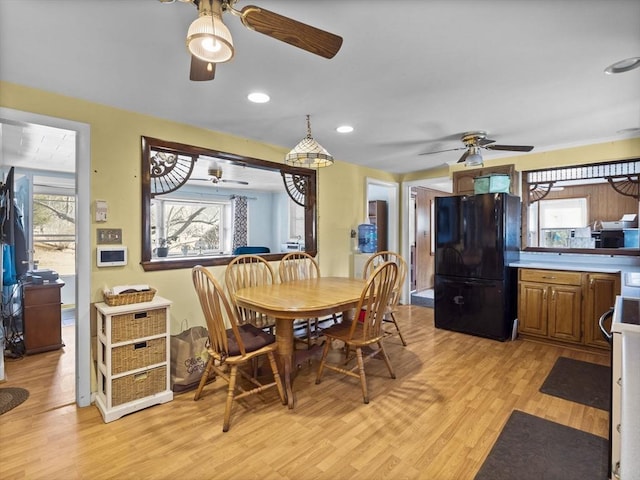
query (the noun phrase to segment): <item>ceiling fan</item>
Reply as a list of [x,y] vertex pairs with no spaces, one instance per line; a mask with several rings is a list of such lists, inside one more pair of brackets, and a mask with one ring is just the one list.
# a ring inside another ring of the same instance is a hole
[[480,149],[494,150],[511,151],[528,152],[533,150],[533,146],[495,144],[495,140],[488,139],[486,131],[473,131],[462,134],[461,140],[465,146],[449,149],[422,153],[419,155],[426,155],[446,152],[450,151],[465,150],[457,163],[464,163],[468,166],[477,166],[482,165],[483,161]]
[[[185,3],[192,3],[198,7],[198,18],[190,25],[187,37],[187,47],[191,55],[190,79],[194,81],[214,80],[216,63],[223,63],[231,60],[234,54],[233,43],[230,32],[222,20],[222,14],[227,11],[238,17],[245,27],[328,59],[333,58],[341,47],[343,39],[339,36],[259,7],[250,5],[238,10],[233,7],[238,0],[179,0]],[[175,0],[158,0],[162,3],[173,3]]]
[[208,181],[216,185],[220,183],[231,183],[241,185],[249,185],[249,182],[242,180],[224,179],[222,178],[223,174],[222,168],[216,164],[211,164],[207,170],[208,178],[191,178],[191,180],[200,181]]

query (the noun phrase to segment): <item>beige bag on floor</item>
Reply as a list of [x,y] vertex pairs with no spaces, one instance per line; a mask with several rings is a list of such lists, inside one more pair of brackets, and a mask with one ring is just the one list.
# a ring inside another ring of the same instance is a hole
[[188,328],[177,335],[171,335],[170,341],[171,359],[171,389],[175,392],[180,392],[194,389],[197,387],[209,357],[207,350],[208,332],[206,328],[201,326]]

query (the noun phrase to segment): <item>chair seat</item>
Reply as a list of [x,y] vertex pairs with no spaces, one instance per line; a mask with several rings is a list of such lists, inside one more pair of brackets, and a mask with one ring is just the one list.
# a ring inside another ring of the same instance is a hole
[[[348,339],[350,330],[352,325],[352,321],[348,320],[341,323],[333,325],[328,328],[323,330],[323,334],[327,337],[339,340],[345,341]],[[382,335],[371,337],[363,340],[363,324],[358,320],[353,336],[349,342],[352,346],[363,346],[372,344],[378,342],[382,337]]]
[[[270,334],[259,328],[258,328],[251,324],[245,324],[243,325],[239,325],[238,329],[243,343],[244,343],[246,353],[250,353],[258,350],[268,345],[275,343],[275,336]],[[226,330],[230,357],[231,356],[236,356],[241,354],[238,344],[231,328]]]

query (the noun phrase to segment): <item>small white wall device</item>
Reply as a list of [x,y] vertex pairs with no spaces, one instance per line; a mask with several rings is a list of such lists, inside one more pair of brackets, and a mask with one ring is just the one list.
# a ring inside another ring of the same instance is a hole
[[97,246],[97,266],[101,267],[122,266],[127,265],[127,247],[119,245],[117,246]]

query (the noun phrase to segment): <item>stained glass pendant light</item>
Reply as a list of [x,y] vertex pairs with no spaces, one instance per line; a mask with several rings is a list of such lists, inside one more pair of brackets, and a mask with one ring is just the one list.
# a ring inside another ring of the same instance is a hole
[[310,115],[306,115],[307,125],[307,134],[285,157],[285,163],[289,165],[310,168],[319,168],[329,166],[334,163],[334,158],[311,136]]

